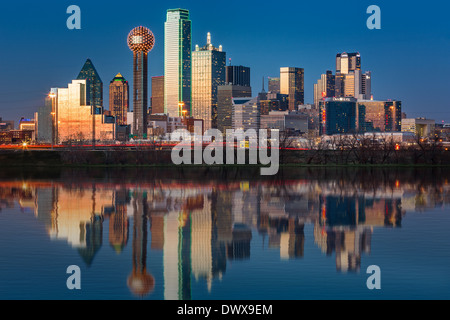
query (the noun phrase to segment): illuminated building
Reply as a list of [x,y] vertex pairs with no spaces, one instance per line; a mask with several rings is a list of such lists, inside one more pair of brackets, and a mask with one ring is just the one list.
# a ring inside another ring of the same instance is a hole
[[179,117],[183,116],[183,109],[191,116],[191,23],[189,16],[189,11],[184,9],[171,9],[167,11],[167,18],[165,24],[165,67],[164,90],[164,113],[168,114],[173,117]]
[[365,106],[365,131],[372,132],[370,131],[381,132],[398,132],[402,131],[402,105],[401,101],[388,101],[358,100],[358,106]]
[[119,72],[110,83],[109,92],[109,109],[114,117],[116,118],[116,124],[122,126],[127,124],[127,113],[129,110],[129,87],[128,82]]
[[336,72],[339,73],[343,74],[347,74],[352,71],[361,70],[361,55],[358,53],[347,53],[343,52],[345,53],[338,53],[336,56]]
[[57,144],[61,143],[94,141],[113,141],[115,136],[115,122],[109,123],[107,117],[98,112],[99,108],[87,104],[87,80],[74,80],[68,86],[68,88],[57,88],[55,124],[56,140]]
[[435,130],[436,123],[435,120],[431,120],[423,118],[419,118],[415,119],[403,119],[402,122],[401,128],[402,128],[401,132],[411,132],[415,134],[416,136],[421,137],[426,137],[432,134],[434,134]]
[[152,87],[151,108],[151,114],[164,114],[164,76],[159,76],[157,77],[152,77]]
[[358,125],[365,122],[365,114],[358,109],[357,100],[353,98],[326,98],[320,105],[319,115],[321,118],[322,125],[320,127],[320,135],[328,135],[352,133],[356,133],[359,129]]
[[211,44],[211,34],[208,33],[206,46],[202,47],[196,46],[196,50],[192,54],[192,116],[197,119],[203,119],[204,123],[203,131],[213,128],[217,128],[217,87],[225,84],[225,75],[226,53],[222,51],[222,45],[218,49]]
[[88,80],[86,89],[87,93],[87,104],[96,107],[103,107],[103,83],[92,62],[89,58],[85,63],[76,80]]
[[280,93],[288,95],[289,103],[289,110],[291,111],[298,110],[298,106],[304,104],[304,69],[300,68],[280,68]]
[[268,84],[268,92],[271,93],[280,93],[280,78],[277,78],[269,77]]
[[317,108],[319,105],[320,101],[327,97],[334,97],[335,95],[335,77],[332,73],[332,71],[326,71],[326,73],[321,75],[321,77],[315,85],[314,83],[314,104]]
[[10,120],[3,120],[0,116],[0,131],[7,131],[14,130],[14,121]]
[[247,87],[227,84],[228,85],[218,86],[217,105],[218,121],[217,128],[224,134],[226,134],[226,130],[232,129],[232,112],[233,98],[246,97],[252,96],[252,91],[251,87]]
[[237,86],[251,87],[250,69],[249,67],[241,66],[226,66],[225,71],[225,83]]
[[133,51],[133,68],[134,72],[133,91],[133,135],[140,139],[146,139],[147,133],[148,96],[148,54],[153,48],[155,41],[153,34],[149,29],[141,26],[133,29],[129,34],[127,39],[130,50]]
[[232,130],[242,130],[246,131],[250,129],[259,130],[260,128],[260,106],[257,98],[232,98]]

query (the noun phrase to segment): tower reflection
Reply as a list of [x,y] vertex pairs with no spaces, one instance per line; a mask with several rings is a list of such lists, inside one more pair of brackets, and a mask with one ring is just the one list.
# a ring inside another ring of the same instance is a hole
[[131,273],[128,278],[127,283],[130,290],[134,295],[142,298],[149,294],[154,290],[155,282],[154,276],[148,273],[146,264],[147,256],[147,241],[148,237],[147,224],[147,215],[148,211],[147,200],[147,193],[139,190],[134,192],[132,201],[133,209],[133,230],[132,253],[133,268]]

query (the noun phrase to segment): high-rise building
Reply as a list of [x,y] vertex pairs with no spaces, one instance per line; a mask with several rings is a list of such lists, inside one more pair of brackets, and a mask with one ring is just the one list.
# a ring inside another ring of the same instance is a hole
[[252,91],[251,87],[243,86],[231,85],[227,84],[227,85],[218,86],[217,110],[218,114],[218,123],[217,127],[224,135],[228,129],[232,130],[232,112],[233,98],[244,97],[248,97],[252,96]]
[[280,78],[276,78],[270,77],[268,79],[268,92],[271,93],[280,93]]
[[321,75],[321,79],[319,79],[317,83],[314,86],[314,104],[317,108],[318,107],[320,102],[321,101],[325,98],[330,97],[334,97],[335,95],[335,77],[332,73],[332,71],[326,71],[326,73]]
[[148,54],[152,49],[154,45],[154,37],[152,32],[148,28],[140,26],[132,30],[128,36],[128,45],[133,53],[133,68],[134,72],[133,93],[133,113],[134,117],[133,122],[133,135],[139,139],[147,139],[147,126],[148,104]]
[[304,69],[302,68],[286,67],[288,68],[280,68],[280,88],[281,94],[289,95],[289,110],[292,111],[297,110],[299,105],[304,105]]
[[110,83],[109,92],[109,109],[114,117],[116,118],[116,125],[127,125],[127,112],[129,112],[129,87],[128,82],[119,72],[113,79]]
[[338,53],[336,56],[336,72],[338,73],[347,74],[352,71],[361,70],[361,57],[360,53],[347,53],[343,52],[345,53]]
[[87,105],[92,105],[97,108],[99,107],[103,107],[103,83],[92,62],[90,59],[87,59],[76,80],[88,80],[88,85],[87,89],[88,91],[87,98],[88,98]]
[[[401,101],[384,101],[362,100],[358,100],[358,106],[364,106],[365,112],[365,127],[364,131],[371,132],[400,132],[402,129],[402,105]],[[362,127],[363,123],[359,126]]]
[[357,100],[353,98],[326,98],[320,105],[320,115],[321,119],[320,134],[323,135],[346,134],[351,133],[355,133],[359,131],[359,125],[365,122],[364,107],[357,104]]
[[173,117],[178,117],[183,116],[183,111],[186,111],[191,116],[191,21],[189,17],[189,11],[184,9],[171,9],[167,11],[167,19],[165,23],[165,66],[164,103],[165,113]]
[[258,98],[233,98],[232,113],[232,130],[241,130],[246,131],[250,129],[256,130],[260,130],[260,106]]
[[164,112],[164,76],[160,76],[156,77],[152,77],[152,87],[151,108],[151,114],[163,114]]
[[225,79],[226,84],[230,84],[238,86],[250,87],[251,85],[250,80],[251,82],[250,73],[250,69],[249,67],[241,66],[226,66],[226,70]]
[[58,88],[56,96],[55,125],[55,135],[56,133],[55,143],[82,142],[113,141],[115,137],[115,122],[105,116],[102,109],[88,104],[88,80],[74,80],[68,86],[68,88]]
[[197,45],[195,50],[192,54],[192,116],[196,119],[202,119],[204,123],[203,131],[213,128],[217,128],[217,87],[225,84],[226,53],[222,51],[222,45],[218,48],[214,47],[211,42],[211,33],[207,34],[207,42],[205,46],[201,48]]

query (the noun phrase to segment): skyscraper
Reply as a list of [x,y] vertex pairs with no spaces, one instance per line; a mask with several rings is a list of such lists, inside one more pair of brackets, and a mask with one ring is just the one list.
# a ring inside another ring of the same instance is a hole
[[127,113],[129,110],[129,87],[128,82],[119,72],[113,79],[110,83],[109,92],[109,109],[114,117],[116,118],[116,125],[127,125]]
[[280,78],[277,78],[269,77],[268,83],[268,89],[269,93],[280,93]]
[[184,9],[171,9],[167,11],[167,19],[165,23],[165,66],[164,103],[165,113],[175,117],[182,116],[184,110],[191,115],[191,22],[189,16],[189,11]]
[[232,85],[226,84],[228,85],[219,86],[218,89],[217,107],[218,115],[218,125],[217,127],[224,135],[228,129],[232,130],[232,112],[233,98],[242,97],[252,97],[252,91],[251,87],[248,87]]
[[251,86],[250,81],[250,69],[249,67],[241,66],[226,66],[225,83],[228,84],[232,84],[232,85],[249,87]]
[[347,53],[343,52],[345,53],[338,53],[336,56],[336,72],[338,73],[347,74],[352,71],[361,70],[361,57],[360,53]]
[[197,119],[202,119],[204,122],[203,130],[205,131],[211,128],[217,128],[217,87],[225,84],[226,53],[222,51],[222,45],[218,48],[214,47],[211,42],[211,36],[208,32],[207,40],[207,44],[203,47],[196,46],[196,50],[192,54],[192,116]]
[[147,124],[148,102],[148,54],[152,49],[154,45],[154,37],[152,32],[147,28],[141,26],[132,30],[128,36],[128,43],[129,47],[133,52],[133,68],[134,72],[133,95],[133,112],[134,116],[133,123],[133,134],[139,139],[143,139],[147,138]]
[[90,101],[87,101],[87,105],[91,105],[97,108],[99,107],[103,107],[103,83],[92,62],[90,59],[87,59],[76,80],[88,80],[88,86],[87,88],[88,92],[87,97]]
[[280,88],[281,94],[285,94],[289,96],[289,110],[293,111],[298,109],[298,105],[304,104],[304,68],[287,67],[280,69]]
[[164,76],[160,76],[156,77],[152,77],[152,91],[151,104],[152,114],[163,114],[164,112]]
[[317,83],[314,86],[314,103],[316,107],[318,107],[320,101],[327,97],[334,97],[335,95],[335,77],[332,73],[332,71],[326,71],[326,73],[321,75],[321,79],[319,79]]

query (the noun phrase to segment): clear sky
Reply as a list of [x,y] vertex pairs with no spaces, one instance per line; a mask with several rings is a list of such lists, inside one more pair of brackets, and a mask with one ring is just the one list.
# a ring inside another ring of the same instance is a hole
[[[164,74],[164,25],[167,8],[188,8],[191,14],[193,46],[206,44],[206,32],[212,32],[212,44],[217,46],[221,44],[234,65],[243,65],[251,67],[252,84],[254,95],[262,90],[262,77],[279,76],[279,67],[301,67],[305,69],[305,98],[307,103],[313,102],[313,85],[327,69],[335,71],[335,55],[339,52],[361,52],[363,71],[372,71],[372,89],[375,99],[395,99],[403,101],[403,108],[409,117],[423,116],[439,121],[450,122],[450,104],[447,94],[450,90],[450,2],[431,0],[425,2],[372,0],[320,1],[255,1],[251,0],[205,1],[156,1],[148,0],[114,1],[55,0],[51,1],[3,1],[0,6],[0,118],[18,121],[22,116],[32,118],[52,87],[66,87],[78,74],[87,58],[92,60],[104,83],[104,105],[108,108],[108,86],[113,77],[119,72],[132,84],[132,55],[126,44],[127,35],[132,28],[142,25],[152,29],[157,42],[149,57],[149,76],[159,76]],[[367,7],[373,3],[381,7],[382,30],[370,30],[366,28]],[[82,30],[70,30],[66,28],[67,6],[75,4],[81,8]]]

